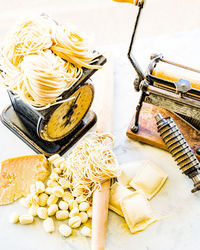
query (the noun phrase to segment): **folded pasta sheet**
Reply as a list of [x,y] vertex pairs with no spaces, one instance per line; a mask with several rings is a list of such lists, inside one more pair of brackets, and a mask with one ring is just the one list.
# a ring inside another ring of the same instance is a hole
[[135,161],[123,164],[120,165],[121,173],[121,174],[118,178],[118,182],[124,186],[129,186],[129,183],[132,179],[137,173],[138,169],[142,167],[145,161],[141,160],[143,161]]
[[120,202],[124,197],[133,193],[132,191],[123,186],[116,182],[116,183],[112,185],[110,192],[109,208],[118,214],[123,217],[124,216],[122,212]]
[[136,192],[132,192],[132,194],[128,195],[121,199],[120,205],[126,221],[128,225],[131,232],[134,233],[141,231],[148,227],[151,224],[157,220],[155,216],[154,216],[152,212],[149,204],[145,196],[142,191],[134,191]]
[[143,164],[143,166],[132,179],[130,183],[128,184],[136,190],[142,190],[146,195],[149,200],[158,192],[165,182],[167,178],[168,177],[166,173],[149,161],[144,161]]

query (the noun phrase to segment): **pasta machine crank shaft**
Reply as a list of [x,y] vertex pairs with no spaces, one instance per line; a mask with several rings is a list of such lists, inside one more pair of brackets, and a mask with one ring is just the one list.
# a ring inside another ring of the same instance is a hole
[[182,134],[174,121],[172,117],[163,118],[163,117],[159,112],[155,117],[157,125],[158,132],[159,132],[162,139],[166,145],[169,151],[172,155],[179,166],[182,173],[186,175],[190,178],[191,178],[194,184],[194,188],[190,191],[193,193],[199,190],[200,190],[200,178],[199,174],[200,164],[189,145]]

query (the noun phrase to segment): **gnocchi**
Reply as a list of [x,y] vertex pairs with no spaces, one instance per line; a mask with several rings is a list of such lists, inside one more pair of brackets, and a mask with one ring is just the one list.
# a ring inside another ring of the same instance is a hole
[[72,231],[72,230],[69,226],[65,224],[61,224],[59,227],[59,231],[62,236],[67,237],[71,235]]
[[59,208],[62,210],[67,210],[68,208],[68,203],[66,202],[61,200],[59,203]]
[[58,197],[62,197],[64,193],[64,191],[62,187],[60,186],[55,186],[57,187],[53,187],[52,192],[54,195]]
[[81,217],[81,223],[86,223],[88,220],[88,216],[86,212],[82,212],[78,215]]
[[33,216],[37,216],[37,210],[39,206],[37,205],[33,205],[29,208],[28,213]]
[[91,237],[91,229],[89,227],[85,226],[84,225],[80,231],[81,234],[86,237]]
[[54,222],[52,218],[48,218],[43,221],[43,225],[45,232],[52,233],[54,230],[55,232],[55,229]]
[[83,212],[88,210],[90,206],[88,202],[81,202],[79,205],[79,210]]
[[63,187],[61,188],[66,189],[70,187],[70,182],[64,178],[59,178],[58,183]]
[[49,206],[53,204],[56,204],[58,200],[58,197],[53,194],[51,194],[48,199],[47,202],[48,207]]
[[41,181],[36,181],[36,185],[35,183],[36,188],[36,192],[37,194],[41,193],[45,191],[45,186],[43,182]]
[[67,191],[65,192],[64,193],[62,197],[63,200],[67,202],[71,201],[69,200],[74,200],[74,198],[72,194],[70,193],[72,192]]
[[20,216],[17,212],[13,212],[13,214],[12,212],[9,218],[10,223],[13,223],[14,224],[19,222],[19,218]]
[[38,207],[37,212],[38,217],[41,219],[47,219],[48,215],[48,209],[45,207]]
[[88,218],[92,218],[92,207],[90,206],[87,212]]
[[60,210],[56,212],[56,219],[59,220],[64,220],[68,218],[69,216],[69,212],[65,210]]
[[30,215],[24,214],[25,215],[21,215],[20,214],[19,219],[20,224],[25,225],[33,223],[34,218],[32,217],[34,216]]
[[81,224],[81,217],[79,216],[75,216],[71,218],[70,218],[68,222],[69,226],[73,228],[78,228]]
[[73,217],[79,215],[79,211],[78,207],[74,207],[69,214],[69,217]]
[[57,204],[53,204],[49,206],[48,209],[48,216],[51,216],[55,215],[58,210],[58,205]]
[[49,197],[46,193],[41,193],[38,198],[39,198],[38,205],[43,207],[46,206],[47,202],[47,201]]

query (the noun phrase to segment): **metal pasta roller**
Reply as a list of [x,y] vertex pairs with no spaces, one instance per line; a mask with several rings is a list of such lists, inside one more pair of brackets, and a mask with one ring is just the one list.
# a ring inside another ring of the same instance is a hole
[[146,71],[144,71],[137,62],[133,54],[133,45],[141,14],[145,4],[144,0],[133,1],[138,8],[138,11],[130,44],[128,55],[129,60],[137,73],[137,77],[134,81],[134,89],[141,92],[140,98],[134,116],[128,129],[127,134],[130,138],[144,142],[161,148],[166,149],[166,145],[161,140],[157,131],[154,117],[157,113],[161,113],[165,116],[172,116],[178,124],[183,135],[187,137],[187,140],[195,154],[200,158],[200,142],[199,138],[200,126],[200,71],[165,59],[162,54],[154,54],[151,56],[149,65]]
[[192,193],[193,193],[200,190],[200,178],[199,174],[200,164],[189,145],[185,139],[174,121],[171,117],[163,118],[163,116],[162,115],[158,113],[155,117],[157,125],[157,128],[163,141],[166,145],[169,151],[172,155],[180,168],[183,174],[187,175],[190,179],[191,178],[194,184],[194,188],[192,189]]

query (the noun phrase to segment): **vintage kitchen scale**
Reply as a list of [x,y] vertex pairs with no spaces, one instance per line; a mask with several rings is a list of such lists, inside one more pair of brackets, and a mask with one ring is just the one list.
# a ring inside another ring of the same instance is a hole
[[[68,101],[54,105],[44,110],[37,110],[24,102],[14,93],[8,89],[8,93],[12,105],[10,105],[4,109],[1,115],[1,120],[6,126],[35,151],[38,153],[43,153],[46,157],[56,153],[62,154],[78,140],[95,124],[97,119],[96,114],[92,111],[90,109],[94,96],[94,88],[90,79],[90,77],[98,70],[94,69],[89,69],[83,68],[83,73],[80,79],[76,82],[66,91],[61,96],[63,101],[72,97],[71,101]],[[101,54],[93,64],[98,65],[103,65],[107,60]]]
[[141,0],[138,1],[134,1],[134,5],[138,5],[138,12],[129,49],[128,53],[128,57],[130,61],[137,73],[137,76],[134,82],[134,87],[136,91],[141,91],[141,96],[132,120],[127,131],[127,136],[131,138],[160,148],[167,149],[158,132],[155,117],[157,113],[161,113],[165,117],[172,117],[195,154],[199,160],[200,158],[200,77],[200,70],[198,70],[166,60],[161,54],[153,54],[145,74],[134,57],[132,52],[133,44],[141,12],[145,2]]

